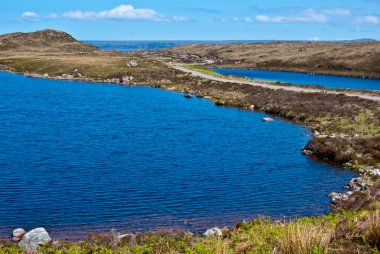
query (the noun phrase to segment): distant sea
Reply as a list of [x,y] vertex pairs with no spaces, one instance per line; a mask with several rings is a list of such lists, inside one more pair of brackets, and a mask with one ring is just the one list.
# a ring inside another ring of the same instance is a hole
[[173,47],[194,44],[213,44],[217,45],[234,44],[238,44],[261,43],[269,43],[274,41],[272,40],[233,40],[215,41],[209,40],[211,41],[205,40],[185,40],[181,41],[171,40],[165,41],[82,41],[84,42],[98,47],[104,50],[117,50],[125,52],[135,50],[154,50]]
[[[274,40],[218,40],[220,41],[212,40],[163,40],[157,41],[153,40],[151,41],[82,41],[84,42],[98,47],[104,50],[117,50],[126,52],[134,50],[156,50],[166,48],[195,44],[213,44],[217,45],[236,44],[247,44],[262,43],[281,42]],[[343,43],[356,42],[372,42],[377,40],[367,39],[361,39],[357,40],[353,40],[339,41]]]

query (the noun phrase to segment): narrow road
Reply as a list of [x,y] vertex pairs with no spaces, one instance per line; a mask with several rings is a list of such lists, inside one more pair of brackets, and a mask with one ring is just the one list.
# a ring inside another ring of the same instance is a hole
[[194,70],[190,70],[186,68],[176,65],[171,65],[171,67],[183,72],[187,73],[191,73],[192,75],[211,80],[227,83],[231,83],[246,84],[275,90],[282,89],[287,91],[300,92],[311,93],[315,93],[320,92],[328,94],[344,94],[347,96],[358,97],[369,100],[378,101],[380,102],[380,96],[360,94],[360,93],[342,91],[342,92],[333,91],[325,89],[311,88],[299,87],[293,86],[289,86],[273,85],[266,83],[262,83],[254,81],[245,81],[237,79],[229,78],[218,77],[202,73]]

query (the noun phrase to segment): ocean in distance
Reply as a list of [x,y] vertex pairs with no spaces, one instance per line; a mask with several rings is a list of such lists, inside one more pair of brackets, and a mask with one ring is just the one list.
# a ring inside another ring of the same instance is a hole
[[82,41],[95,46],[101,49],[106,50],[116,50],[126,52],[136,50],[155,50],[167,48],[187,45],[194,44],[214,44],[218,45],[231,44],[256,43],[267,43],[274,42],[271,40],[227,40],[223,41],[223,40],[219,41],[197,40],[174,40],[154,41],[145,41]]

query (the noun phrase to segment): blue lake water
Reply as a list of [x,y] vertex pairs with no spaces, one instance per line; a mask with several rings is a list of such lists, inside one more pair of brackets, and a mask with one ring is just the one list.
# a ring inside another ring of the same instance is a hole
[[109,231],[111,227],[121,231],[163,229],[175,227],[199,231],[212,226],[234,225],[237,221],[259,215],[269,215],[277,218],[321,214],[329,211],[327,193],[338,191],[355,175],[351,172],[315,161],[301,154],[301,149],[308,141],[307,130],[298,125],[278,119],[270,124],[260,121],[265,114],[216,106],[208,101],[200,99],[185,99],[182,94],[150,88],[35,79],[0,72],[0,236],[7,236],[16,227],[32,228],[40,226],[46,227],[54,236],[71,235],[83,235],[89,231]]
[[349,77],[326,75],[309,74],[293,72],[277,71],[254,70],[242,69],[212,69],[216,72],[225,75],[230,75],[234,76],[247,77],[251,79],[267,81],[275,81],[285,83],[289,83],[299,85],[317,85],[330,88],[364,89],[365,90],[380,90],[380,79],[367,79],[361,78]]

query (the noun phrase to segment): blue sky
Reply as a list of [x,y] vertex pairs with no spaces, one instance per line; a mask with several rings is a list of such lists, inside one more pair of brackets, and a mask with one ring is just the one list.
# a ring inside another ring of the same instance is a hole
[[285,1],[227,0],[115,0],[32,0],[3,0],[0,12],[0,33],[6,33],[18,31],[25,32],[48,28],[58,29],[68,32],[81,40],[190,40],[231,40],[240,39],[257,40],[268,39],[291,40],[334,40],[367,38],[380,39],[380,0],[289,0]]

